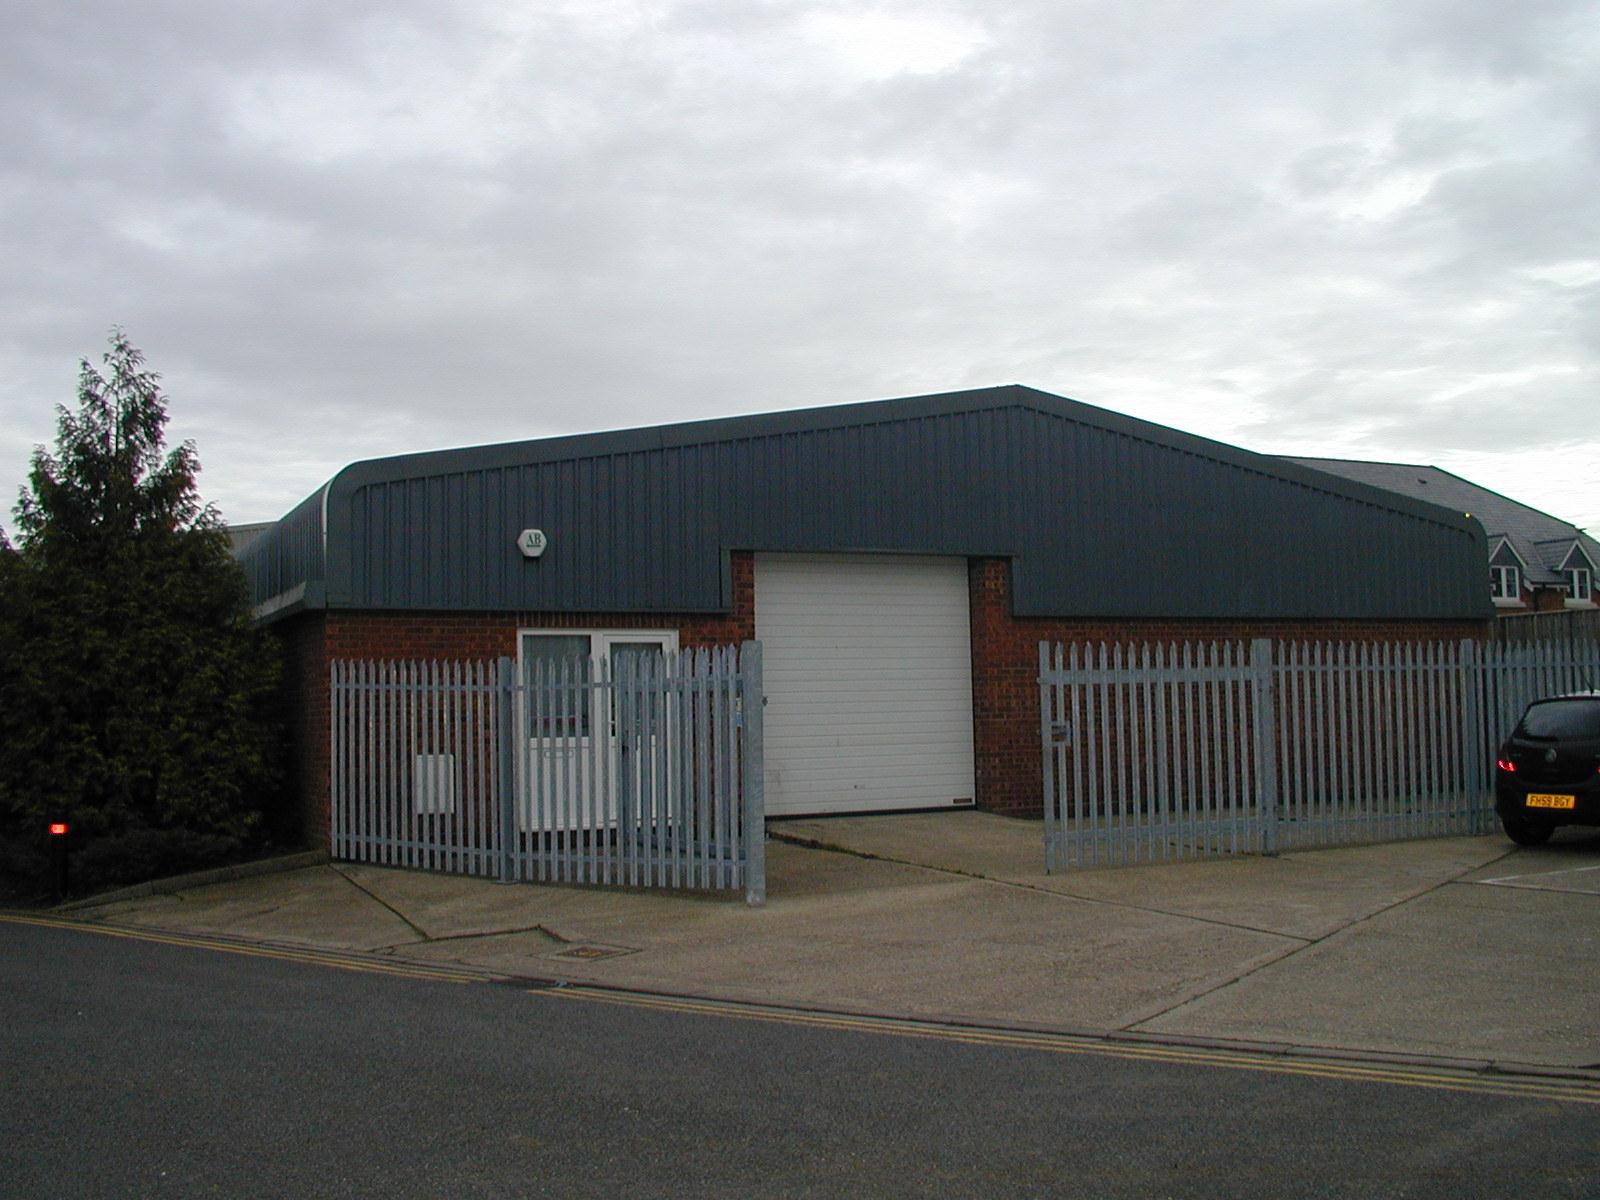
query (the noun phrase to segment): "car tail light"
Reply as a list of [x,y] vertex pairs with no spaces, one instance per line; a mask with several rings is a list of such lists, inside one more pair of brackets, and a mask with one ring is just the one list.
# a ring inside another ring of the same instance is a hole
[[1497,758],[1496,765],[1499,770],[1510,773],[1515,773],[1517,769],[1514,761],[1506,758]]

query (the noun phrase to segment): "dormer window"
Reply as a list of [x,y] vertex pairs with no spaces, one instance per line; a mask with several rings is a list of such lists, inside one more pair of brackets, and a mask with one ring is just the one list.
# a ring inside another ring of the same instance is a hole
[[1575,567],[1568,572],[1569,582],[1569,601],[1576,603],[1589,604],[1593,602],[1592,593],[1592,578],[1590,569],[1586,567]]
[[1516,601],[1520,599],[1521,590],[1520,571],[1515,565],[1492,565],[1490,569],[1491,595],[1495,601]]

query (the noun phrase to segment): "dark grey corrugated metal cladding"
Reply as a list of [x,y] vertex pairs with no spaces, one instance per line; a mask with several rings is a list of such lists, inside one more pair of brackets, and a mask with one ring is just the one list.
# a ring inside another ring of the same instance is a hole
[[259,611],[263,606],[278,608],[305,603],[309,592],[316,601],[325,577],[323,503],[326,492],[326,486],[306,499],[244,547],[238,556],[250,582],[253,602]]
[[[260,605],[288,604],[302,582],[306,604],[379,609],[712,612],[729,608],[729,550],[903,552],[1012,558],[1018,616],[1450,618],[1487,616],[1484,535],[1476,522],[1448,510],[1023,387],[1001,388],[421,454],[353,464],[243,553]],[[524,560],[513,540],[527,526],[544,529],[550,545],[540,560]]]

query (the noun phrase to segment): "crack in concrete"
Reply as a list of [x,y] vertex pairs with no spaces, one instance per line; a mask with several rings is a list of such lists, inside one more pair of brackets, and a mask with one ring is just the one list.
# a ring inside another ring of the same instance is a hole
[[1488,868],[1512,856],[1516,850],[1511,847],[1487,862],[1461,868],[1453,875],[1343,923],[1319,935],[1308,937],[1170,910],[1080,895],[1074,892],[988,876],[976,872],[925,864],[831,844],[798,835],[768,832],[771,839],[814,850],[845,854],[868,860],[887,862],[1052,896],[1060,896],[1086,903],[1189,920],[1233,930],[1249,932],[1299,943],[1286,948],[1241,973],[1157,1011],[1143,1014],[1117,1030],[1136,1034],[1143,1025],[1278,965],[1340,934],[1448,886],[1482,881],[1462,881],[1465,875]]
[[1275,967],[1341,934],[1443,889],[1455,885],[1471,886],[1477,881],[1462,880],[1464,875],[1495,865],[1516,852],[1509,849],[1487,863],[1463,868],[1454,875],[1346,922],[1300,946],[1293,947],[1221,983],[1201,991],[1158,1012],[1148,1014],[1129,1024],[1118,1028],[1124,1032],[1138,1032],[1138,1028],[1208,996],[1234,986],[1269,968]]
[[[333,871],[357,889],[394,915],[417,934],[421,941],[426,942],[434,940],[431,935],[394,906],[365,886],[336,864],[329,864]],[[399,945],[408,943],[395,943]]]
[[540,922],[532,925],[449,934],[431,934],[393,905],[336,864],[330,864],[331,869],[347,882],[394,915],[417,935],[417,939],[386,944],[375,949],[380,952],[391,952],[400,947],[537,932],[562,945],[570,945],[575,941]]
[[1062,897],[1088,904],[1170,917],[1309,944],[1312,940],[1300,935],[1155,907],[1082,895],[1063,889],[1046,887],[1017,880],[1000,878],[958,868],[932,865],[845,847],[795,835],[769,832],[768,838],[805,848],[848,855],[867,860],[891,863],[1048,896]]

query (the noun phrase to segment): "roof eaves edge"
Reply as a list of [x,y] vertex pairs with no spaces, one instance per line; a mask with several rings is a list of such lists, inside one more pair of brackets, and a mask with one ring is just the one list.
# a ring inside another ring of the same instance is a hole
[[368,485],[424,478],[457,470],[496,469],[613,454],[640,452],[793,433],[867,426],[895,421],[1009,408],[1033,411],[1275,478],[1378,508],[1403,513],[1470,533],[1480,523],[1450,507],[1424,502],[1380,487],[1300,465],[1280,456],[1264,454],[1020,384],[1005,385],[765,413],[747,414],[654,426],[576,434],[360,460],[344,466],[324,487],[324,537],[331,535],[333,501],[347,499]]
[[1471,533],[1476,529],[1477,535],[1488,539],[1482,523],[1475,517],[1449,505],[1425,501],[1397,492],[1330,472],[1319,470],[1278,456],[1262,456],[1276,459],[1283,467],[1282,477],[1345,498],[1404,513]]
[[1000,385],[986,388],[759,413],[731,415],[677,423],[590,432],[420,452],[355,461],[340,470],[330,482],[341,496],[373,483],[415,479],[456,470],[492,469],[719,442],[729,442],[786,433],[875,425],[891,421],[1008,407],[1013,393],[1033,391],[1018,385]]

